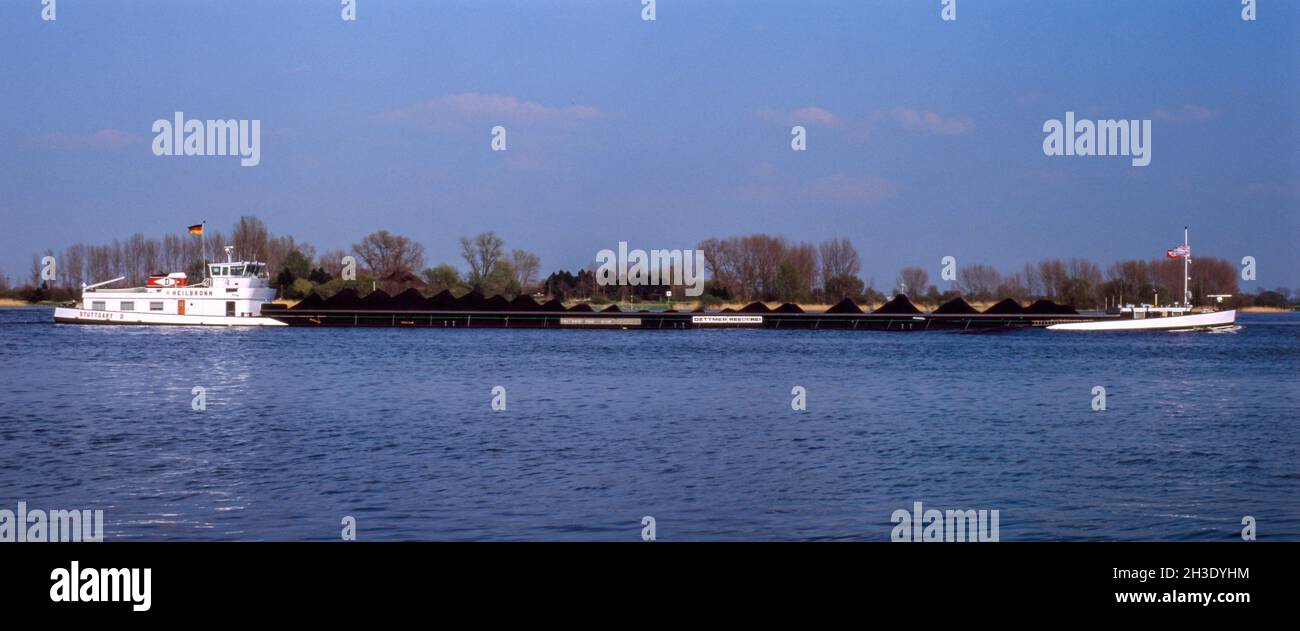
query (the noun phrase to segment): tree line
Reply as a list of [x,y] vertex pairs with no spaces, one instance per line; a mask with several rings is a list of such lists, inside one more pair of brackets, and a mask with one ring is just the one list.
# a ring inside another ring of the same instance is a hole
[[[195,282],[204,277],[203,263],[224,260],[224,247],[233,246],[232,255],[236,260],[254,260],[266,263],[272,285],[286,298],[299,299],[314,291],[328,296],[347,286],[364,293],[381,287],[393,294],[413,285],[431,293],[445,289],[463,293],[476,289],[488,293],[515,294],[536,291],[541,258],[522,249],[505,250],[503,240],[492,232],[460,238],[461,256],[469,270],[464,273],[448,263],[426,268],[423,245],[409,237],[381,230],[366,235],[347,250],[333,249],[318,254],[315,247],[290,235],[276,235],[256,216],[242,216],[228,232],[206,226],[201,236],[173,233],[155,239],[138,232],[127,239],[101,244],[74,243],[57,252],[51,249],[33,255],[27,282],[14,283],[0,271],[0,295],[32,301],[76,299],[82,286],[123,276],[123,286],[143,286],[149,276],[183,271]],[[54,257],[54,279],[46,280],[46,257]]]
[[[473,290],[510,296],[526,293],[569,301],[660,300],[671,286],[600,286],[594,263],[575,272],[560,269],[540,279],[540,257],[523,249],[506,249],[504,240],[492,231],[459,239],[462,268],[446,263],[426,267],[424,247],[412,238],[381,229],[365,236],[347,250],[333,249],[318,254],[315,247],[290,235],[274,235],[258,217],[242,216],[228,233],[208,228],[203,238],[175,233],[152,239],[141,234],[103,244],[72,243],[61,251],[34,255],[29,282],[16,286],[0,272],[0,295],[35,300],[74,300],[82,285],[123,276],[127,285],[143,285],[149,275],[181,270],[201,279],[203,260],[223,260],[223,247],[231,245],[236,259],[265,261],[273,284],[285,299],[298,299],[315,292],[327,297],[348,286],[364,294],[379,287],[392,294],[416,286],[428,295],[447,289],[459,295]],[[888,294],[907,294],[914,302],[934,306],[960,296],[971,302],[986,302],[1009,297],[1023,302],[1043,298],[1085,309],[1128,303],[1177,302],[1182,292],[1182,261],[1176,259],[1122,260],[1103,267],[1083,258],[1050,258],[1006,274],[984,263],[954,264],[952,280],[945,280],[940,264],[929,270],[914,265],[900,269]],[[848,238],[835,238],[815,244],[762,233],[703,240],[699,245],[707,278],[701,305],[756,301],[830,304],[848,298],[862,304],[878,304],[889,297],[875,288],[875,278],[862,279],[860,254]],[[1196,304],[1208,303],[1212,294],[1233,294],[1229,304],[1283,306],[1296,298],[1286,287],[1242,297],[1238,281],[1239,269],[1230,261],[1213,257],[1196,257],[1189,287]],[[42,278],[43,257],[54,256],[58,271],[53,282]]]

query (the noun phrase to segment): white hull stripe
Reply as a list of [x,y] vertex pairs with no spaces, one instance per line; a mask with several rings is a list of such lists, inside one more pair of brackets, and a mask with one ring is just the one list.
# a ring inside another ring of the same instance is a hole
[[247,317],[159,314],[143,312],[131,312],[101,311],[60,307],[55,309],[54,318],[56,322],[81,324],[148,325],[217,326],[288,326],[284,323],[267,317]]

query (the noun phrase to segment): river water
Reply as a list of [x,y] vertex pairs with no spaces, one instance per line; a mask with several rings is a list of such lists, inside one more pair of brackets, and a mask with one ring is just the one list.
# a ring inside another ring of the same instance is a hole
[[[53,325],[49,309],[0,309],[0,508],[103,509],[107,540],[338,540],[344,515],[354,517],[361,540],[640,540],[643,516],[654,516],[658,540],[889,540],[895,509],[999,510],[1000,540],[1239,540],[1243,516],[1255,517],[1259,539],[1300,539],[1300,315],[1244,314],[1235,333],[1074,334],[1032,330],[993,334],[735,330],[681,331],[242,329]],[[795,386],[805,389],[806,411],[792,410]],[[505,410],[493,410],[494,387],[504,388]],[[1094,411],[1096,385],[1105,388],[1105,410]]]

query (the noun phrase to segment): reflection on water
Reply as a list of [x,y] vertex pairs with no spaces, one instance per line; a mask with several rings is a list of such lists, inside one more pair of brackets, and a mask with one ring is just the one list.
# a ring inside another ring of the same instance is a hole
[[[337,539],[342,515],[354,515],[362,539],[639,539],[642,515],[654,515],[659,539],[889,539],[891,512],[919,500],[934,508],[1000,509],[1002,539],[1233,539],[1245,514],[1257,517],[1261,538],[1300,539],[1300,435],[1294,413],[1300,398],[1300,318],[1290,315],[1244,316],[1237,334],[1066,334],[1038,331],[985,335],[743,330],[654,332],[589,331],[212,329],[52,325],[49,310],[1,310],[0,505],[104,509],[106,539]],[[494,413],[489,406],[493,385],[507,388],[508,410]],[[807,412],[789,409],[793,385],[807,388]],[[1107,388],[1107,411],[1090,411],[1094,385]],[[190,410],[195,386],[206,388],[207,411]]]

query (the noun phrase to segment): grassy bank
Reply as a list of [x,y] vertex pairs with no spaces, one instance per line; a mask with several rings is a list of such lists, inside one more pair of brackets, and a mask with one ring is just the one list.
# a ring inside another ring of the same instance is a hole
[[1241,307],[1237,310],[1244,313],[1282,313],[1296,311],[1292,308],[1270,307],[1257,306]]

